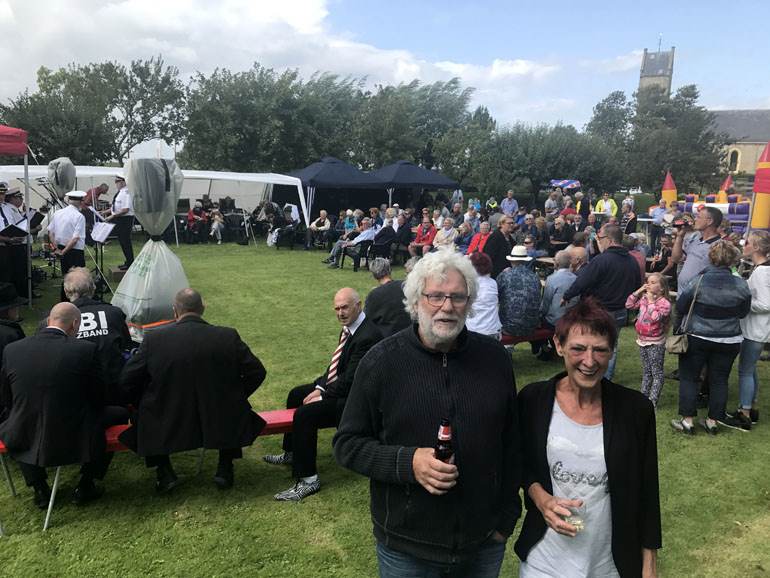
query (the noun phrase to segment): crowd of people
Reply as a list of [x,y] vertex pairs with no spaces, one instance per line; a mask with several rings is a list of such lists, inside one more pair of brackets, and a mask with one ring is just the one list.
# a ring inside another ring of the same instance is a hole
[[[285,433],[281,452],[262,457],[267,464],[292,467],[293,485],[273,496],[278,501],[300,501],[322,490],[316,462],[319,429],[337,427],[333,452],[339,464],[371,478],[371,510],[380,575],[496,576],[522,508],[518,492],[523,491],[526,515],[515,545],[523,576],[656,576],[656,552],[662,546],[658,484],[655,414],[664,383],[663,367],[670,330],[679,335],[679,417],[670,422],[675,433],[694,434],[699,405],[709,407],[699,427],[714,436],[722,425],[745,432],[758,422],[756,366],[770,336],[770,233],[754,230],[741,244],[725,232],[720,211],[707,207],[648,246],[645,237],[628,231],[634,216],[633,198],[619,207],[608,195],[567,197],[554,190],[542,211],[519,206],[511,191],[500,202],[452,199],[433,207],[345,210],[333,226],[324,210],[305,232],[306,249],[321,244],[330,248],[326,263],[336,268],[347,254],[358,269],[364,256],[377,285],[364,299],[351,287],[338,290],[331,305],[341,329],[327,366],[311,382],[289,389],[285,407],[294,409],[291,433]],[[148,332],[138,349],[131,343],[122,311],[93,298],[95,288],[89,270],[73,265],[64,277],[62,302],[54,306],[35,335],[27,337],[14,320],[21,302],[12,284],[0,284],[0,438],[18,464],[39,508],[47,507],[50,497],[45,467],[74,463],[83,464],[73,500],[80,505],[100,498],[111,455],[105,453],[104,428],[117,423],[131,423],[119,439],[155,469],[157,493],[172,492],[180,483],[169,456],[198,447],[220,451],[213,482],[224,491],[235,484],[234,462],[266,425],[247,400],[263,382],[268,371],[234,329],[207,324],[201,294],[188,287],[174,297],[174,324]],[[532,351],[544,360],[562,358],[563,371],[516,391],[513,359],[502,343],[508,336],[531,342]],[[613,382],[620,334],[632,315],[643,375],[630,389]],[[739,408],[728,414],[728,378],[739,355]],[[272,231],[276,243],[295,221],[290,210]],[[402,255],[407,279],[393,280],[392,265]],[[750,266],[747,282],[740,274],[741,257]],[[545,340],[526,339],[538,330],[552,336]],[[676,274],[679,290],[672,305],[671,285]]]

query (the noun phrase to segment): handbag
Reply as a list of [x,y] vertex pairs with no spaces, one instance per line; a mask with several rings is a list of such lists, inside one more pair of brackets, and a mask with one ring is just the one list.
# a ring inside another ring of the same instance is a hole
[[697,296],[698,290],[703,276],[702,274],[698,280],[694,294],[687,315],[683,324],[680,328],[680,333],[674,333],[667,337],[665,345],[666,350],[669,354],[680,355],[687,352],[689,343],[687,331],[688,329],[690,319]]

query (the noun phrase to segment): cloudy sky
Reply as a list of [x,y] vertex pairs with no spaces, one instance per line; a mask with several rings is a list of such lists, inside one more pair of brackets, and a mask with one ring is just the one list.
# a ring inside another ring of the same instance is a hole
[[305,76],[320,70],[367,78],[370,84],[408,82],[415,78],[428,82],[456,77],[476,89],[474,104],[485,104],[501,122],[568,122],[581,128],[590,117],[593,105],[614,89],[630,93],[637,87],[642,48],[656,49],[660,33],[664,49],[676,45],[674,86],[695,83],[701,88],[702,103],[711,108],[770,108],[770,55],[765,49],[770,11],[770,1],[660,1],[490,0],[475,2],[456,0],[278,0],[133,0],[113,1],[81,0],[0,0],[0,101],[10,98],[26,87],[34,88],[36,68],[108,60],[128,61],[160,54],[186,76],[198,71],[207,73],[218,67],[244,71],[255,61],[275,69],[296,68]]

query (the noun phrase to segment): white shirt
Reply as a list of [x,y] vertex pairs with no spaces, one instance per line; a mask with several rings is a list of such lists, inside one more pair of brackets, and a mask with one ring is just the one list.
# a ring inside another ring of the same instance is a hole
[[16,208],[8,202],[4,202],[0,204],[0,230],[5,229],[7,226],[14,225],[17,219],[14,212]]
[[127,208],[128,212],[121,216],[134,216],[132,196],[127,187],[122,187],[116,194],[113,206],[113,212],[117,213],[122,210]]
[[496,281],[488,275],[478,277],[478,292],[477,297],[472,306],[472,315],[466,319],[466,326],[469,331],[473,331],[484,335],[495,336],[500,332],[502,327],[499,315],[498,290]]
[[[29,224],[23,212],[12,203],[6,202],[0,209],[3,213],[0,217],[0,229],[5,228],[5,223],[3,216],[8,219],[10,225],[14,225],[23,230],[29,232]],[[20,244],[28,244],[29,237],[27,236],[22,239]]]
[[65,246],[68,244],[73,237],[77,236],[78,240],[73,248],[79,250],[83,250],[85,245],[86,233],[86,225],[85,218],[78,209],[69,204],[66,208],[59,210],[55,213],[48,226],[48,231],[53,234],[55,244]]
[[547,441],[547,456],[550,469],[554,496],[558,498],[582,499],[586,510],[580,514],[584,522],[584,529],[573,538],[559,534],[548,527],[544,536],[530,551],[526,561],[520,565],[520,578],[539,578],[557,576],[566,576],[572,578],[618,578],[619,574],[614,564],[611,547],[611,528],[612,520],[609,489],[603,443],[603,424],[593,425],[578,424],[566,416],[555,399]]

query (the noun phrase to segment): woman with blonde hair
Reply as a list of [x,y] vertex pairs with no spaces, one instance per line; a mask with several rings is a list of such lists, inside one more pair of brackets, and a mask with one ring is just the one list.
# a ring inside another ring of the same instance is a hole
[[741,328],[743,337],[738,368],[740,405],[736,412],[722,420],[722,425],[747,431],[751,429],[752,423],[758,422],[758,412],[756,404],[759,383],[756,366],[765,344],[770,342],[770,234],[766,231],[754,231],[749,236],[743,248],[743,256],[753,262],[753,269],[748,281],[748,286],[751,292],[751,306],[749,314],[741,320]]

